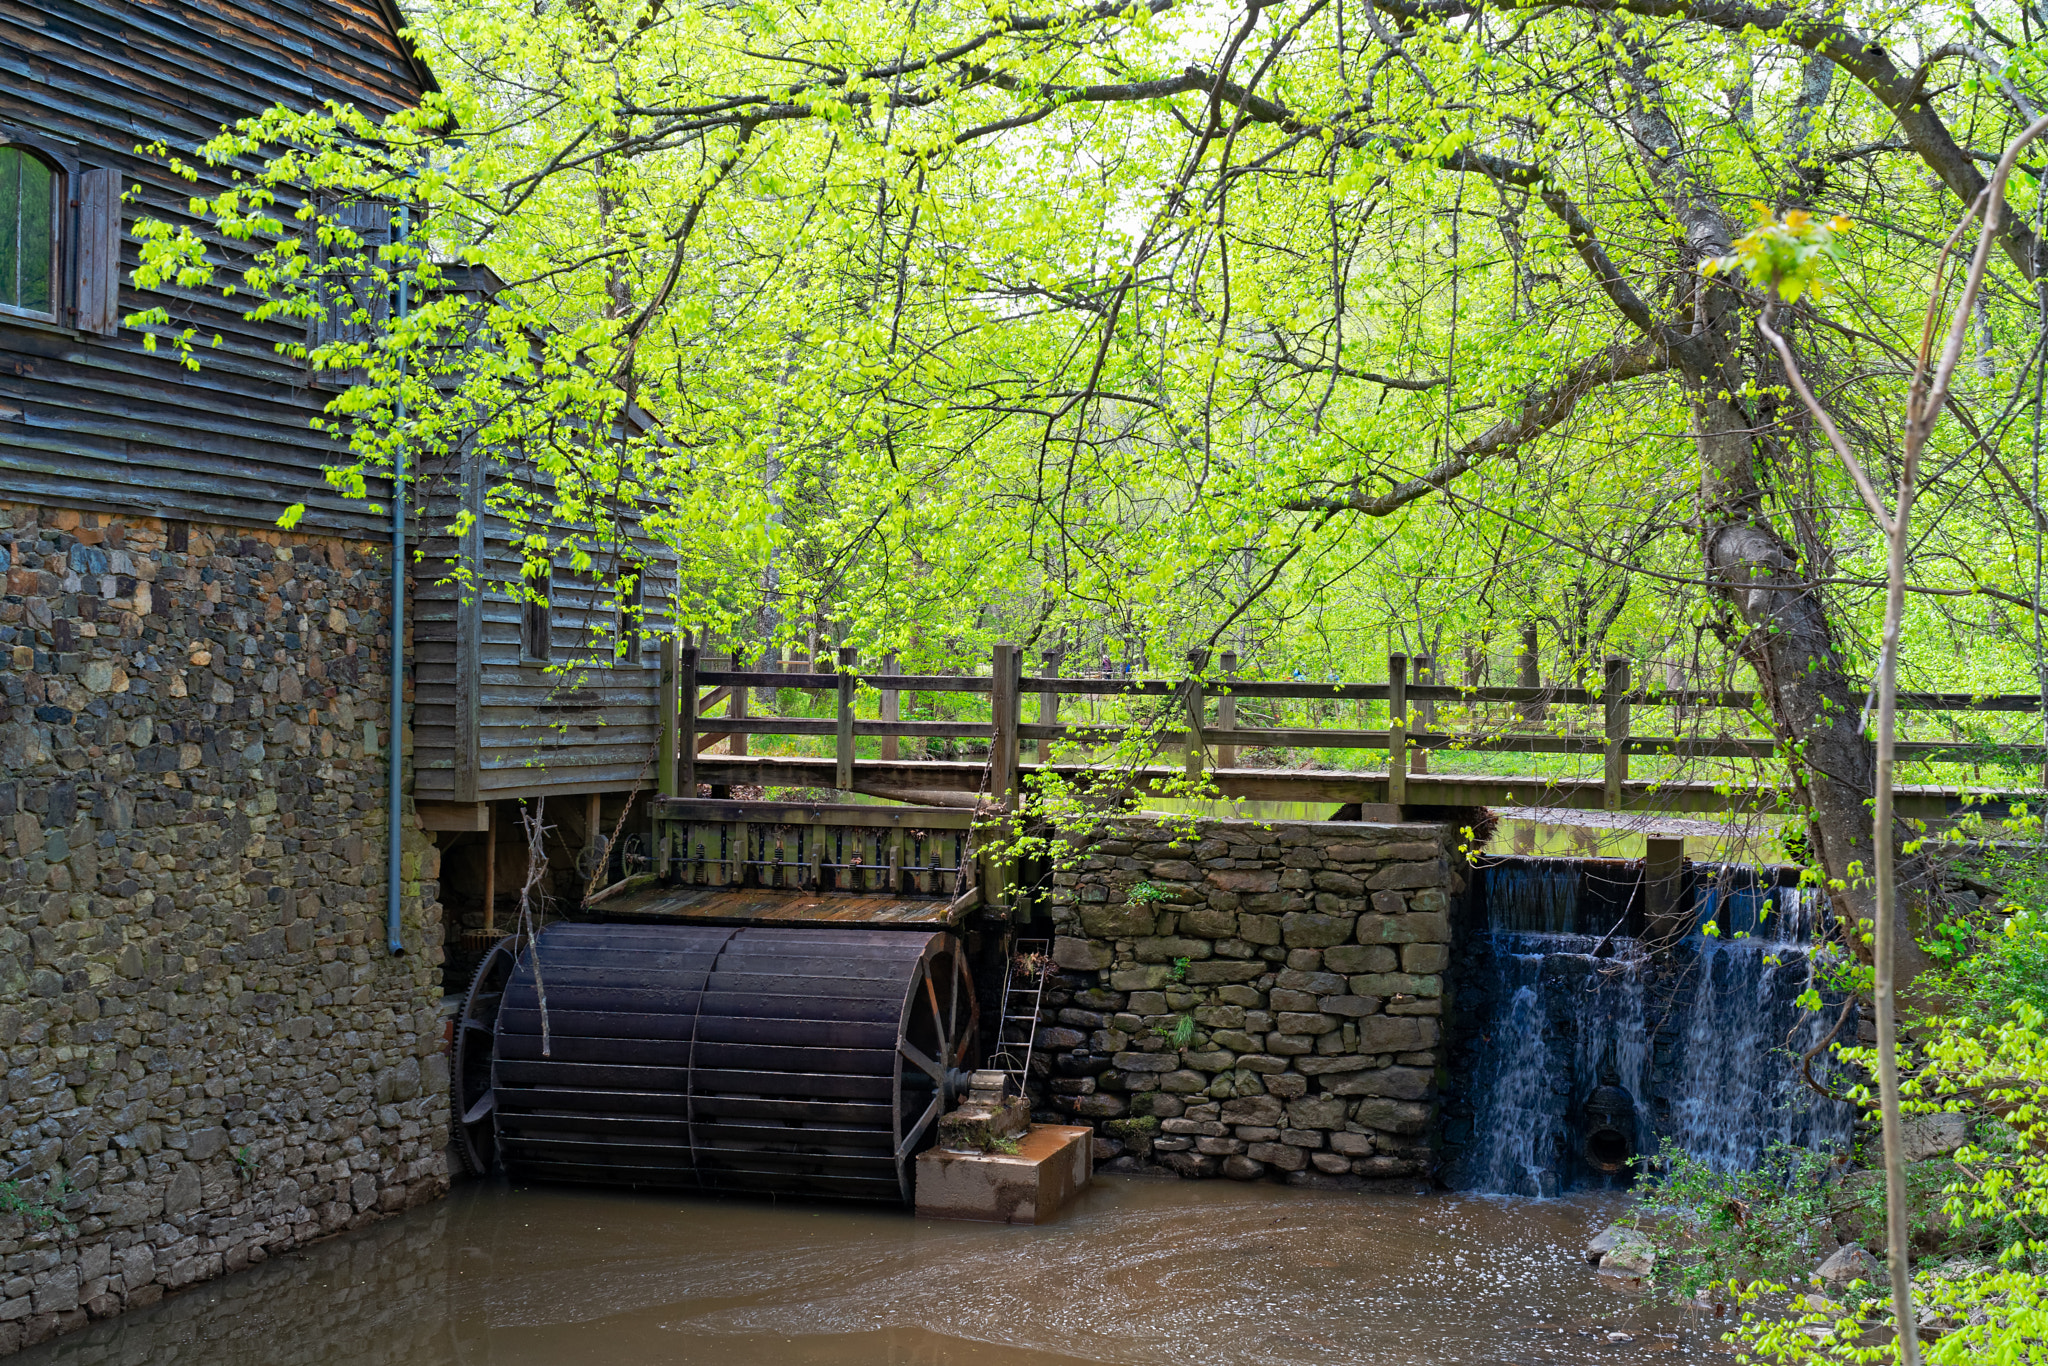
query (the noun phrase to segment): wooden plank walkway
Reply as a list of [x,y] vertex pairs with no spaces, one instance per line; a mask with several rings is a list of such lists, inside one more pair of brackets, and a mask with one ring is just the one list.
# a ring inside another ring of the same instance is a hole
[[650,888],[613,899],[594,909],[604,918],[644,918],[723,926],[829,926],[935,930],[956,928],[973,907],[973,898],[907,898],[845,894],[814,894],[784,889],[725,889],[683,886]]

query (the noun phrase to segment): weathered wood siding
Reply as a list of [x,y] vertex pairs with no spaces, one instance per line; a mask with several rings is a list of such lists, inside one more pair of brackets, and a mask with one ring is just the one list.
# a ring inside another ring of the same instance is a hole
[[[378,535],[384,519],[341,497],[321,475],[336,455],[308,426],[333,394],[310,384],[304,364],[277,354],[278,342],[304,339],[302,324],[250,324],[235,303],[204,292],[138,292],[126,278],[138,263],[137,243],[124,233],[120,306],[125,315],[162,303],[179,325],[195,328],[203,367],[185,370],[166,345],[151,353],[135,328],[111,337],[87,337],[68,327],[0,318],[0,491],[55,505],[268,526],[294,501],[308,504],[303,530]],[[175,153],[188,153],[227,123],[282,102],[305,108],[333,98],[385,113],[416,103],[431,79],[399,42],[394,10],[371,0],[0,0],[0,120],[31,140],[45,139],[86,164],[114,168],[141,199],[123,206],[124,216],[188,222],[187,201],[211,186],[184,181],[163,160],[134,150],[159,140]]]
[[[467,477],[430,497],[426,563],[417,577],[413,630],[416,673],[413,730],[417,796],[423,800],[478,801],[560,792],[653,790],[660,647],[646,642],[639,662],[590,663],[599,657],[611,660],[615,598],[605,573],[573,574],[557,565],[551,578],[551,663],[528,660],[522,654],[523,600],[505,589],[520,579],[521,557],[511,544],[507,522],[481,505],[482,461],[472,455]],[[643,576],[644,621],[651,625],[670,622],[677,569],[667,553],[643,541],[633,548],[647,568]],[[464,506],[479,516],[461,542],[444,533]],[[466,564],[478,589],[467,593],[445,571]]]

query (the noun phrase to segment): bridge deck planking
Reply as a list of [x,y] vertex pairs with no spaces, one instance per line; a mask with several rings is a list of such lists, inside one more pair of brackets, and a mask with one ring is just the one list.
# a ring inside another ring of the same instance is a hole
[[[1608,810],[1603,779],[1500,775],[1412,774],[1406,776],[1408,806],[1510,806]],[[1226,768],[1204,770],[1222,796],[1256,800],[1386,804],[1387,773]],[[1765,813],[1789,811],[1790,795],[1770,788],[1740,787],[1710,780],[1628,781],[1621,783],[1619,810],[1650,813]],[[988,795],[989,765],[979,761],[915,760],[853,761],[855,786]],[[833,758],[702,756],[696,762],[697,781],[721,785],[833,788],[837,776]],[[1953,818],[1971,801],[1993,814],[2015,802],[2040,797],[2023,789],[1959,789],[1903,784],[1894,790],[1898,814],[1909,819],[1938,820]],[[1055,764],[1049,768],[1065,779],[1118,775],[1147,785],[1185,777],[1181,769],[1160,766],[1126,770]],[[1041,771],[1045,765],[1021,763],[1023,775]]]

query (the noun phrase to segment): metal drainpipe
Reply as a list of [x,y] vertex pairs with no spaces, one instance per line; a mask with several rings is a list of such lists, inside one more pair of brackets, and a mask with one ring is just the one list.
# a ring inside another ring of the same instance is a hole
[[[393,445],[392,557],[393,561],[387,815],[387,947],[392,956],[404,954],[401,933],[401,882],[402,754],[406,551],[404,442],[401,435]],[[396,316],[403,319],[409,307],[409,285],[401,265]],[[400,206],[398,240],[404,242],[409,236],[409,207]],[[402,433],[405,409],[402,388],[395,413]],[[402,386],[404,374],[402,362],[399,375]]]

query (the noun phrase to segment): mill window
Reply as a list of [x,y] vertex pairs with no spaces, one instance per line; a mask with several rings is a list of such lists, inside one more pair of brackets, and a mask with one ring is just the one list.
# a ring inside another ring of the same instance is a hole
[[0,145],[0,309],[55,320],[60,302],[58,284],[58,208],[62,178],[53,166],[21,147]]

